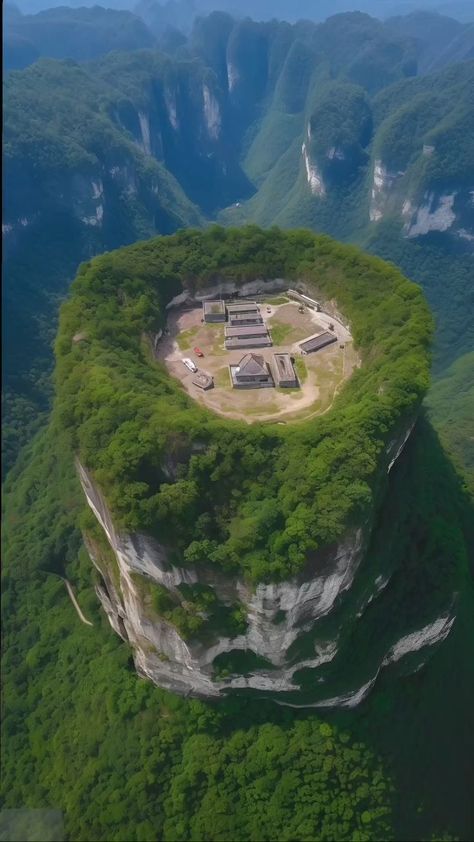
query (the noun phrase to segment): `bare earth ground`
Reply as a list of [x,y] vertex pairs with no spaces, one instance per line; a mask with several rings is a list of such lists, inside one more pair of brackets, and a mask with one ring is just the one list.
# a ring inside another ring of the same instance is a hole
[[[359,362],[349,331],[333,317],[307,309],[301,314],[295,302],[271,305],[271,312],[267,313],[267,302],[258,302],[275,344],[267,348],[246,349],[263,356],[270,365],[274,353],[289,352],[295,359],[300,388],[296,389],[273,388],[240,390],[232,389],[228,366],[238,364],[245,352],[241,350],[227,351],[224,346],[224,324],[203,324],[201,307],[190,310],[171,310],[168,315],[167,330],[157,348],[156,357],[164,362],[170,374],[181,381],[182,385],[193,398],[218,414],[247,422],[281,419],[280,423],[306,418],[323,413],[329,409],[337,392]],[[338,342],[312,354],[302,356],[297,344],[310,335],[327,330],[330,324],[334,325]],[[214,377],[214,388],[205,392],[192,384],[193,376],[182,363],[183,356],[192,358],[200,370]],[[198,346],[205,356],[201,359],[192,350]]]

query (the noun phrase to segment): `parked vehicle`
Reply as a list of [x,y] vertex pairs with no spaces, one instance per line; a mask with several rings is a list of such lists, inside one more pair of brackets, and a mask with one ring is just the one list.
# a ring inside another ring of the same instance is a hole
[[198,369],[194,362],[189,358],[183,358],[182,362],[191,372],[195,373],[199,370]]
[[200,348],[196,347],[194,349],[195,354],[199,357],[204,357],[204,353],[202,352]]

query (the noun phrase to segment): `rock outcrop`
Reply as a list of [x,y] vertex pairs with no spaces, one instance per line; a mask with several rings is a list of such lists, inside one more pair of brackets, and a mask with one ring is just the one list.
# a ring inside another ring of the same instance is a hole
[[[204,697],[217,697],[228,692],[245,689],[269,693],[285,705],[322,707],[353,707],[366,697],[381,670],[408,654],[433,645],[448,635],[454,621],[454,616],[444,615],[418,630],[407,633],[392,642],[379,658],[373,675],[356,687],[349,685],[345,692],[335,694],[323,671],[337,658],[342,628],[338,628],[328,637],[323,624],[350,592],[364,556],[370,531],[369,522],[348,531],[341,542],[314,553],[303,573],[284,582],[251,586],[240,576],[233,577],[208,566],[177,566],[170,562],[166,548],[155,539],[145,534],[126,534],[117,530],[106,502],[89,471],[78,460],[77,469],[87,501],[103,531],[115,559],[113,567],[95,543],[86,535],[86,546],[102,580],[96,591],[113,628],[132,648],[137,672],[158,685],[176,692]],[[211,587],[222,605],[240,604],[245,612],[247,627],[244,632],[231,636],[224,633],[205,638],[185,639],[171,622],[156,612],[148,596],[149,589],[158,586],[182,602],[182,585]],[[216,671],[216,658],[237,653],[259,658],[262,666],[252,665],[246,672]],[[367,607],[387,588],[389,575],[376,575],[355,616],[355,623],[362,620]],[[294,702],[300,688],[297,674],[311,669],[317,701],[308,701],[301,705]],[[389,445],[387,451],[387,471],[400,455],[412,429],[412,422]]]

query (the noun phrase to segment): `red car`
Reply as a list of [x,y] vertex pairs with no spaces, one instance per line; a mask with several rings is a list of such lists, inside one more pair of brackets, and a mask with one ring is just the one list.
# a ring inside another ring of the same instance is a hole
[[195,347],[194,350],[195,354],[199,357],[204,357],[204,355],[202,351],[197,347]]

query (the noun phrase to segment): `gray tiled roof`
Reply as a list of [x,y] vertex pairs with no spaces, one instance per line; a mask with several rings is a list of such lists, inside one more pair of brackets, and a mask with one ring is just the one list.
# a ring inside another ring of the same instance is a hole
[[267,327],[263,324],[256,324],[258,325],[238,326],[226,326],[225,331],[226,337],[235,336],[239,336],[246,337],[267,335]]
[[247,353],[239,362],[239,374],[252,375],[268,374],[268,370],[263,356],[251,353]]
[[310,338],[300,343],[299,347],[306,352],[314,351],[334,342],[337,341],[337,337],[333,333],[326,331],[316,336]]

